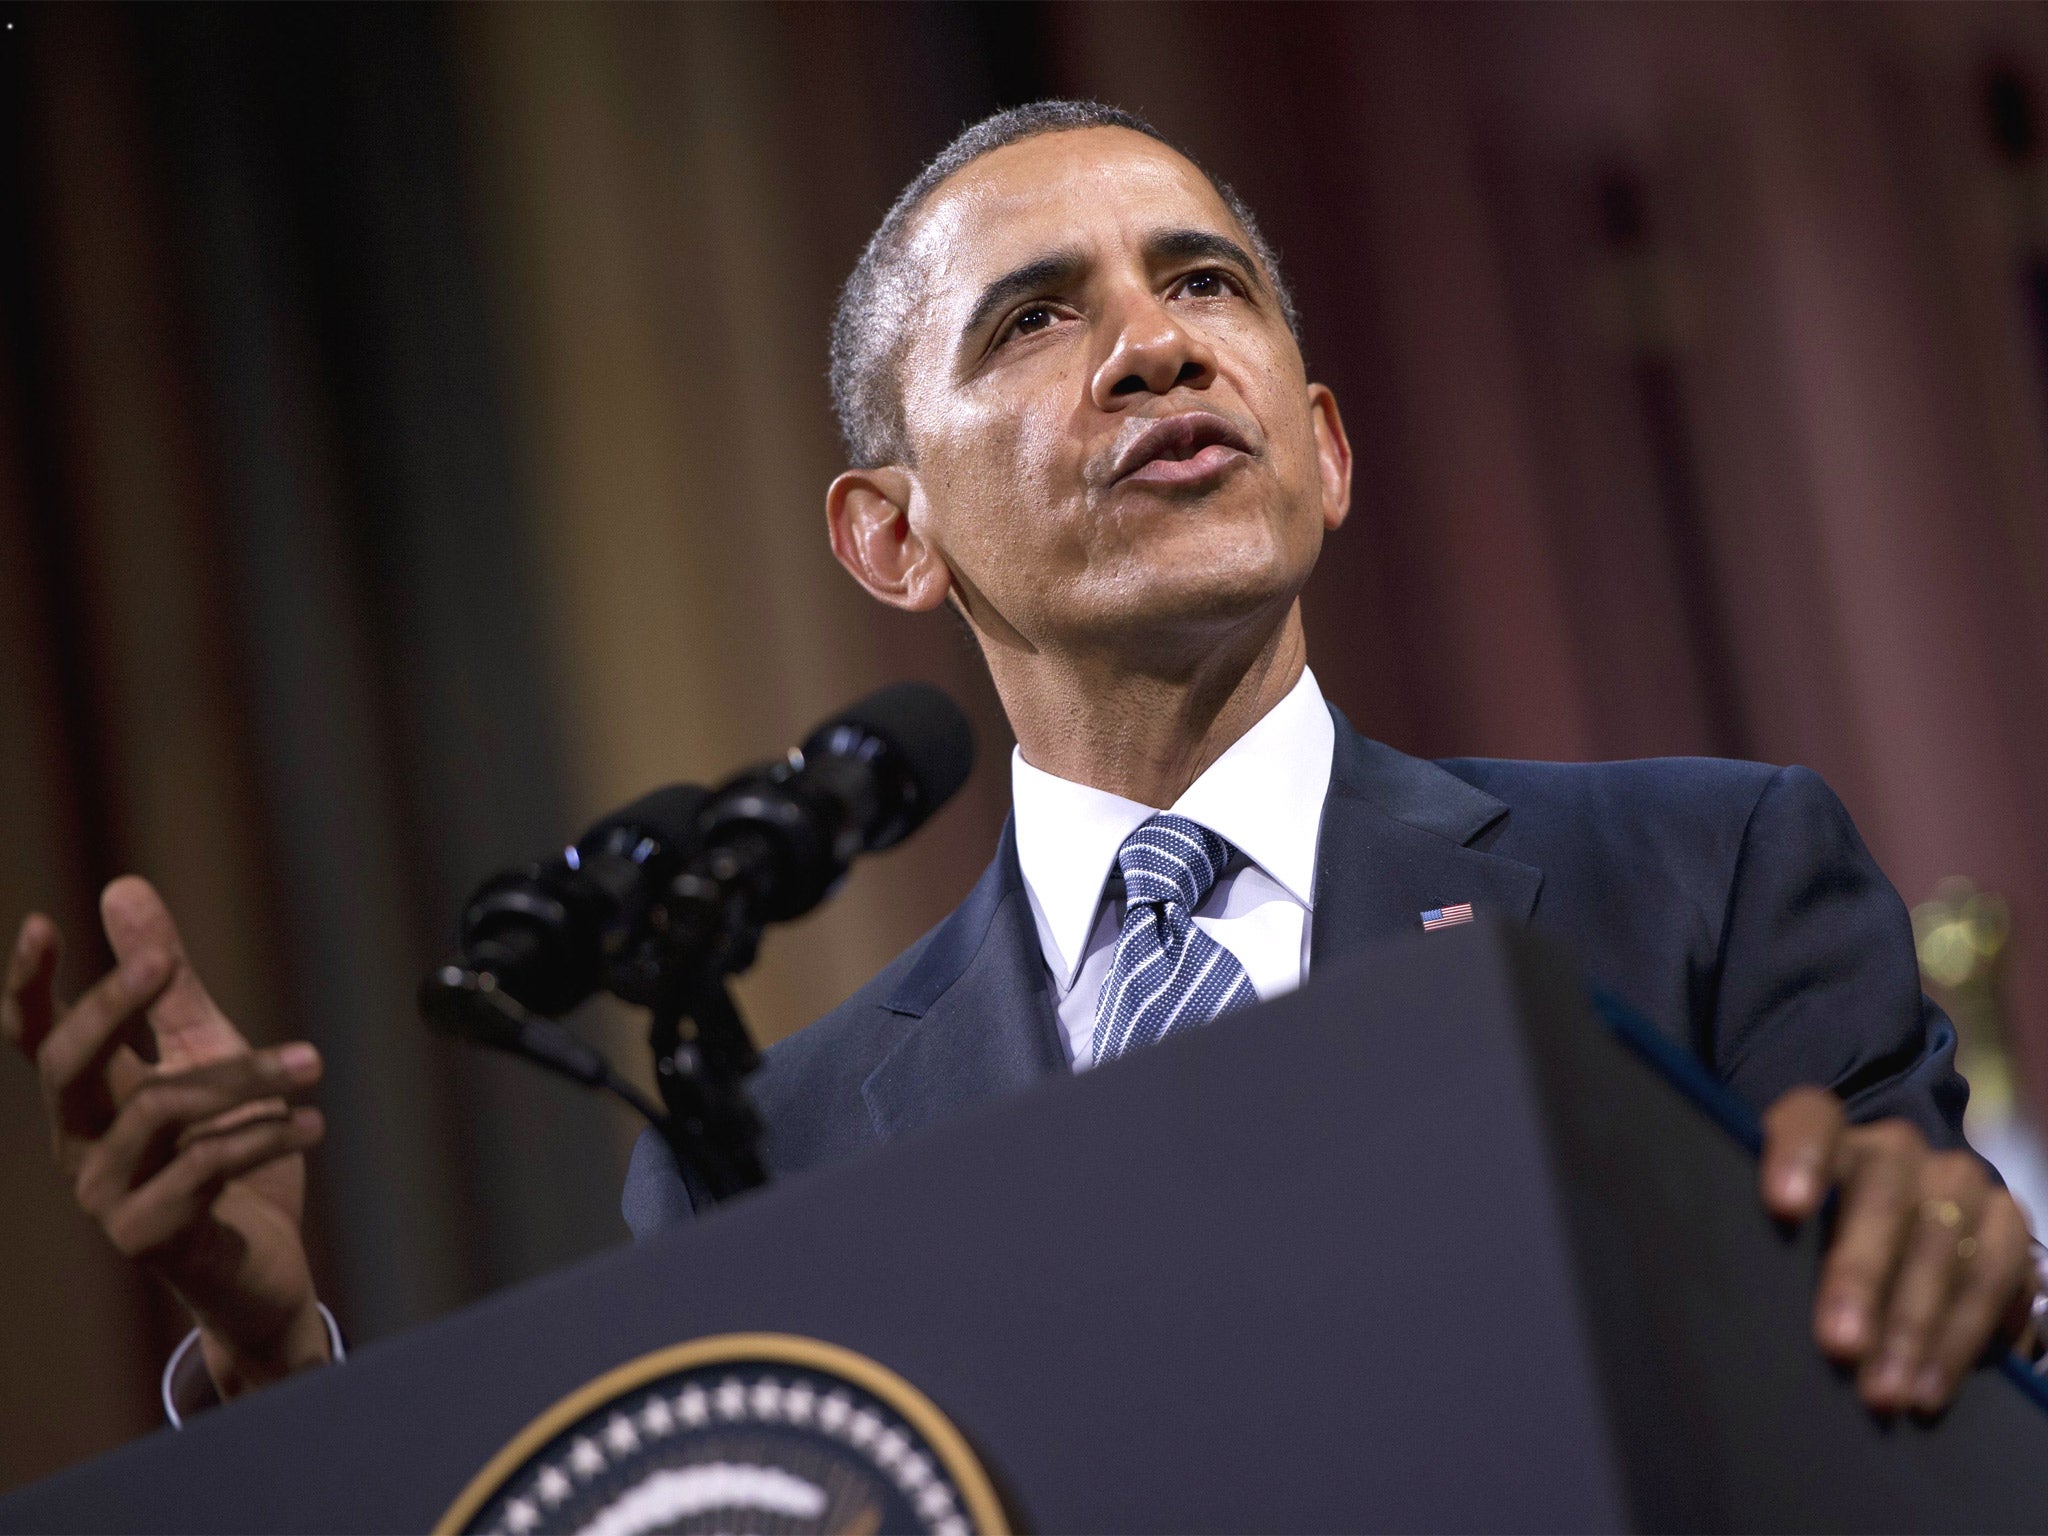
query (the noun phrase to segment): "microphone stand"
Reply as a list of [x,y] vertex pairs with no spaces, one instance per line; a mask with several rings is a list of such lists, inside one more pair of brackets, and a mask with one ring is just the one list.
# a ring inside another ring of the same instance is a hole
[[667,1114],[659,1125],[682,1169],[696,1173],[717,1202],[766,1183],[767,1177],[758,1148],[761,1124],[743,1085],[760,1060],[747,1029],[720,975],[699,965],[674,978],[662,997],[650,1005],[649,1045]]
[[728,990],[725,978],[749,968],[757,951],[762,929],[743,896],[717,879],[687,870],[647,910],[639,940],[606,965],[605,986],[616,996],[649,1009],[649,1044],[666,1113],[656,1123],[687,1180],[693,1175],[713,1201],[722,1201],[768,1182],[759,1147],[762,1125],[743,1083],[761,1062],[749,1031]]
[[[761,1124],[743,1084],[760,1060],[725,982],[752,965],[765,924],[802,916],[830,894],[856,856],[896,845],[957,790],[972,765],[972,733],[956,705],[926,685],[904,684],[882,690],[817,728],[784,758],[743,771],[714,792],[685,784],[656,792],[605,818],[557,861],[486,881],[462,918],[463,959],[437,970],[421,987],[421,1008],[431,1026],[513,1053],[626,1100],[663,1134],[693,1197],[721,1200],[766,1183]],[[649,1010],[649,1042],[663,1104],[658,1109],[620,1080],[601,1055],[549,1017],[536,1017],[507,994],[500,978],[552,1016],[599,990]]]
[[761,1126],[743,1082],[760,1061],[745,1024],[718,971],[677,955],[668,963],[641,967],[633,1001],[644,1001],[650,1014],[649,1037],[662,1103],[656,1104],[618,1074],[603,1054],[556,1020],[532,1013],[497,985],[494,975],[450,962],[433,972],[419,990],[422,1015],[437,1032],[500,1049],[575,1082],[609,1092],[639,1113],[665,1139],[686,1179],[694,1179],[715,1202],[767,1183],[758,1147]]

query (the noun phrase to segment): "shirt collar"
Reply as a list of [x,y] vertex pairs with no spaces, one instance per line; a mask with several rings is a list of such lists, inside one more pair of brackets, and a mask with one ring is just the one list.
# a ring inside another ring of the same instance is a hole
[[[1331,777],[1335,729],[1322,693],[1306,667],[1289,693],[1224,752],[1170,807],[1222,836],[1309,910],[1313,905],[1313,873],[1322,809]],[[1025,761],[1019,748],[1012,757],[1013,803],[1019,861],[1048,963],[1064,990],[1078,972],[1118,847],[1156,808],[1044,772]]]

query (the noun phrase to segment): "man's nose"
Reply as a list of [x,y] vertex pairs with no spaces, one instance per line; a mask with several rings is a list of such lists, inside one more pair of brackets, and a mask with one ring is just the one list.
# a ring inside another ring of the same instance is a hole
[[1115,334],[1113,346],[1093,376],[1091,391],[1096,405],[1103,410],[1118,410],[1138,396],[1163,395],[1177,387],[1205,388],[1215,377],[1215,357],[1203,338],[1182,323],[1168,305],[1148,293],[1144,301],[1129,305]]

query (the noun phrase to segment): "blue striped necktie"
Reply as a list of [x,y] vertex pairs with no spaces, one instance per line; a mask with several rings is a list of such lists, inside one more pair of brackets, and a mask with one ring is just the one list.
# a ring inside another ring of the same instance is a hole
[[1224,1012],[1258,1001],[1245,968],[1231,952],[1195,925],[1192,918],[1228,864],[1232,849],[1225,840],[1188,818],[1162,813],[1147,820],[1121,844],[1116,859],[1125,887],[1125,910],[1111,970],[1098,999],[1092,1052],[1098,1065],[1183,1028],[1205,1023]]

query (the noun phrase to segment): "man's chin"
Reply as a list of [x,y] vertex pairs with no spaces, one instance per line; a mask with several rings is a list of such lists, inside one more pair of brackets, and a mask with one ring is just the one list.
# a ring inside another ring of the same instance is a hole
[[1227,617],[1253,612],[1299,590],[1313,566],[1321,541],[1313,539],[1305,549],[1260,506],[1231,505],[1235,498],[1216,498],[1214,502],[1196,501],[1146,530],[1125,561],[1114,590],[1119,605],[1136,623],[1146,618],[1192,620]]
[[1216,569],[1154,573],[1151,579],[1122,585],[1094,615],[1088,629],[1102,649],[1179,655],[1191,647],[1213,647],[1226,634],[1284,618],[1302,583],[1269,565],[1244,570]]

